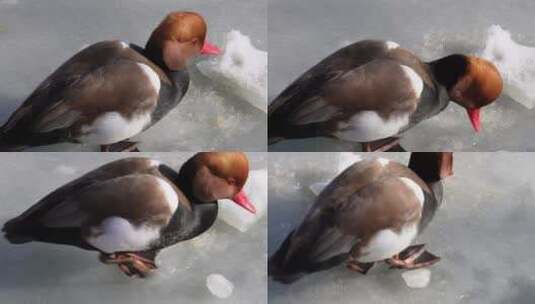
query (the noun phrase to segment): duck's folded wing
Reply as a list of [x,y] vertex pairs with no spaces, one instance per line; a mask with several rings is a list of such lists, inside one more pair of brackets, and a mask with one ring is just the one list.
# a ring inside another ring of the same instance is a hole
[[12,115],[2,128],[2,132],[13,140],[17,140],[16,136],[24,135],[35,141],[73,140],[83,134],[85,128],[105,113],[120,112],[127,121],[136,115],[152,110],[156,105],[160,83],[158,75],[150,65],[136,61],[143,57],[128,54],[135,54],[133,50],[124,51],[119,42],[105,42],[92,46],[76,55],[65,63],[46,79]]
[[[337,119],[346,119],[361,111],[375,111],[385,115],[398,111],[415,111],[419,96],[423,88],[423,82],[414,70],[393,60],[387,59],[377,59],[353,69],[330,74],[333,76],[323,83],[315,83],[316,87],[311,89],[318,92],[304,100],[297,94],[287,101],[293,105],[287,107],[289,111],[285,115],[288,123],[294,125],[301,125],[331,121]],[[306,91],[310,88],[301,87],[300,90]]]
[[[394,177],[389,179],[381,179],[371,182],[365,186],[352,189],[326,188],[327,193],[322,193],[314,206],[308,213],[304,221],[290,236],[284,253],[278,252],[278,262],[284,268],[295,266],[313,271],[322,269],[344,260],[351,253],[359,254],[362,247],[367,245],[373,235],[383,230],[398,231],[406,225],[411,223],[416,224],[421,214],[421,204],[403,179]],[[348,191],[347,196],[339,191]]]
[[153,244],[159,240],[162,229],[168,224],[179,205],[179,197],[171,183],[164,178],[149,174],[123,176],[95,183],[70,196],[34,220],[41,232],[37,232],[37,240],[44,241],[57,238],[54,234],[66,230],[78,229],[79,233],[76,239],[70,240],[75,244],[83,242],[103,252],[140,251],[150,249]]
[[7,232],[25,230],[24,227],[37,226],[43,216],[58,205],[63,203],[67,200],[84,192],[87,187],[103,182],[123,176],[135,174],[146,173],[150,174],[156,172],[159,162],[147,158],[135,157],[113,161],[83,175],[48,194],[42,199],[19,216],[12,219],[4,225],[3,230]]

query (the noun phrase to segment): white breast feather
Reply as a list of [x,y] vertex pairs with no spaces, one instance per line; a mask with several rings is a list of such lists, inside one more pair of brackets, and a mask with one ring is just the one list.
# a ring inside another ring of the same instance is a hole
[[360,142],[371,141],[380,139],[396,135],[404,127],[408,125],[409,121],[409,113],[393,113],[388,119],[384,119],[374,111],[361,111],[354,115],[346,122],[342,122],[338,124],[339,130],[334,134],[339,138],[343,140]]
[[423,191],[419,185],[417,183],[410,179],[405,177],[400,177],[399,179],[413,192],[421,206],[423,206],[424,202],[424,195]]
[[413,69],[409,67],[404,65],[400,65],[402,69],[409,81],[410,81],[411,87],[416,97],[416,98],[420,98],[421,94],[423,90],[424,84],[422,79]]
[[178,196],[176,192],[172,186],[165,180],[161,178],[157,178],[159,186],[159,190],[164,194],[167,204],[168,204],[172,214],[175,212],[178,206],[179,201]]
[[161,162],[157,160],[151,159],[149,162],[149,166],[152,167],[156,167],[160,166]]
[[104,144],[112,144],[127,139],[136,135],[142,131],[150,123],[151,119],[150,113],[148,112],[134,116],[130,121],[117,112],[107,112],[95,119],[91,125],[84,125],[81,130],[83,134],[79,139],[81,141],[86,143],[103,145]]
[[399,47],[399,44],[395,42],[391,41],[386,41],[385,44],[388,50],[390,50],[395,49]]
[[366,246],[362,248],[362,253],[358,260],[360,262],[365,263],[379,261],[390,258],[396,254],[397,254],[409,246],[417,236],[417,224],[409,224],[402,228],[399,233],[396,232],[390,229],[385,229],[376,233]]
[[152,68],[145,64],[141,63],[137,63],[143,73],[147,77],[157,94],[159,92],[161,86],[161,82],[160,79],[158,75]]
[[150,244],[160,237],[160,227],[143,225],[138,226],[134,226],[124,218],[118,217],[108,217],[100,225],[91,228],[91,236],[86,239],[87,242],[96,248],[104,252],[109,253],[124,251],[142,251],[150,248]]

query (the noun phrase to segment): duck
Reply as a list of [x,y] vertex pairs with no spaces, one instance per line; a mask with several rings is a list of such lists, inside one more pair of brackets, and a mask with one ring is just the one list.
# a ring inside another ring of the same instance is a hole
[[280,246],[269,258],[268,267],[269,276],[281,283],[289,284],[308,274],[328,269],[344,263],[349,270],[366,274],[375,263],[384,261],[393,268],[402,269],[413,269],[430,266],[440,261],[439,257],[425,250],[425,244],[412,245],[417,236],[424,230],[433,218],[443,199],[443,179],[453,174],[453,154],[449,152],[431,153],[420,152],[411,154],[408,166],[384,158],[366,159],[355,163],[331,181],[319,195],[300,224],[290,232]]
[[200,55],[216,55],[220,53],[219,48],[206,40],[207,25],[203,17],[196,12],[179,12],[169,13],[152,33],[144,48],[118,40],[98,42],[83,49],[66,61],[40,84],[0,128],[0,151],[15,151],[30,147],[48,145],[66,142],[99,145],[102,151],[136,151],[136,144],[128,139],[142,132],[157,122],[178,105],[186,93],[189,85],[188,62]]
[[268,106],[268,143],[272,145],[283,140],[318,137],[328,137],[345,141],[360,143],[363,151],[403,151],[399,144],[399,139],[404,132],[426,119],[436,115],[445,109],[451,100],[466,109],[471,123],[476,132],[481,130],[480,113],[481,108],[492,103],[500,96],[503,86],[503,81],[500,73],[493,63],[482,58],[460,54],[454,54],[429,62],[424,62],[416,55],[392,41],[364,40],[347,46],[330,55],[308,70],[279,94]]
[[194,155],[183,164],[178,172],[157,160],[141,157],[133,157],[117,160],[104,165],[56,189],[18,216],[8,221],[3,227],[4,236],[11,244],[24,244],[32,241],[73,246],[86,250],[99,252],[100,261],[106,264],[117,265],[125,275],[145,278],[157,268],[155,260],[158,253],[163,249],[196,237],[208,230],[214,223],[218,214],[218,200],[229,199],[249,212],[255,213],[256,209],[242,189],[248,177],[249,167],[247,156],[241,152],[202,152]]

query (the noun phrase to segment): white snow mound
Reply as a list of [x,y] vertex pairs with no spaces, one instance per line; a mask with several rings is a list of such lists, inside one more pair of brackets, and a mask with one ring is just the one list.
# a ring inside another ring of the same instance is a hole
[[237,30],[233,30],[227,33],[224,52],[221,56],[217,56],[209,60],[199,62],[197,65],[202,74],[208,77],[222,88],[243,99],[262,111],[267,112],[267,52],[256,49],[252,44],[250,38],[242,34]]
[[535,47],[530,47],[522,45],[513,41],[510,32],[505,30],[498,25],[493,25],[488,29],[486,42],[484,48],[480,55],[482,57],[493,62],[499,70],[504,81],[504,93],[531,110],[535,105]]

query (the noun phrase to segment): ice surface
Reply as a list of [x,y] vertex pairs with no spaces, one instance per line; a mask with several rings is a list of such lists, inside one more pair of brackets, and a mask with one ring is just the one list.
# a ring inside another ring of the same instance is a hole
[[[98,254],[72,247],[33,242],[21,245],[11,245],[0,235],[0,258],[3,262],[3,274],[0,278],[0,303],[75,303],[79,304],[110,303],[148,303],[159,304],[180,302],[205,304],[224,303],[251,304],[253,298],[255,303],[263,304],[267,302],[266,279],[266,241],[267,220],[265,215],[245,233],[241,233],[219,220],[208,231],[193,239],[162,250],[157,259],[158,270],[149,278],[144,280],[128,278],[115,267],[98,262]],[[1,153],[0,158],[0,190],[0,227],[9,219],[19,214],[45,195],[59,186],[98,166],[113,160],[133,155],[133,154],[118,153]],[[214,273],[224,274],[236,287],[228,299],[216,299],[206,288],[206,277]],[[152,157],[174,168],[178,167],[194,153],[150,153],[142,152],[135,155]],[[252,170],[266,170],[266,153],[247,153]]]
[[265,168],[261,170],[251,170],[247,181],[244,187],[245,192],[256,209],[256,214],[251,213],[239,206],[231,200],[221,200],[219,206],[220,206],[218,218],[242,232],[247,231],[265,215],[267,211],[268,202],[267,183],[267,171]]
[[[192,10],[204,15],[208,25],[207,39],[215,45],[223,46],[227,35],[232,29],[237,29],[245,36],[249,37],[256,48],[267,50],[266,14],[268,1],[250,1],[230,0],[226,1],[216,0],[197,1],[193,0],[173,1],[169,0],[139,1],[117,0],[73,1],[49,0],[44,6],[43,1],[20,1],[16,4],[0,4],[0,37],[0,64],[2,68],[0,75],[0,125],[16,109],[41,81],[62,63],[79,50],[81,46],[104,40],[117,39],[143,46],[154,28],[168,12],[175,10]],[[265,151],[266,115],[246,102],[237,102],[234,90],[215,87],[213,82],[196,69],[197,60],[190,65],[191,79],[190,89],[180,104],[158,123],[133,139],[140,141],[140,149],[146,151],[190,151],[224,149],[241,149],[247,151]],[[31,151],[69,150],[74,151],[97,151],[98,147],[87,145],[62,144],[35,148]],[[210,57],[202,57],[199,61],[206,60]]]
[[[531,303],[535,295],[533,247],[533,238],[535,211],[535,155],[531,153],[454,153],[454,175],[445,181],[444,202],[427,228],[417,239],[415,244],[425,243],[428,251],[442,258],[438,263],[428,268],[433,274],[427,288],[419,289],[408,288],[402,277],[403,270],[391,270],[383,263],[377,264],[364,276],[347,270],[344,265],[306,276],[291,285],[285,285],[269,280],[269,302],[274,304],[361,303],[393,304],[464,303],[484,304],[513,303]],[[276,249],[287,235],[302,219],[315,198],[308,188],[311,184],[332,179],[338,170],[336,153],[270,153],[268,170],[269,174],[269,224],[268,245],[270,254]],[[365,154],[365,158],[377,156],[407,164],[409,159],[409,153]]]
[[206,283],[207,287],[212,294],[219,298],[228,298],[233,293],[234,285],[221,274],[210,274],[206,279]]
[[267,52],[256,49],[249,38],[237,30],[233,30],[227,34],[223,55],[207,61],[200,62],[197,66],[202,73],[220,86],[226,90],[231,91],[242,99],[250,103],[257,108],[265,112],[267,111]]
[[[426,61],[434,60],[454,53],[477,54],[484,49],[489,27],[496,23],[511,33],[516,44],[535,46],[532,17],[535,12],[535,2],[528,0],[516,0],[513,6],[510,2],[495,0],[470,0],[470,10],[465,2],[447,3],[443,0],[369,1],[333,0],[328,3],[318,0],[309,0],[305,6],[298,0],[270,0],[269,8],[268,91],[269,101],[273,99],[296,78],[316,63],[343,45],[365,39],[377,39],[394,41],[417,54]],[[499,150],[518,151],[535,151],[535,143],[531,138],[535,125],[535,109],[528,109],[504,94],[494,103],[481,111],[482,130],[478,135],[473,131],[464,109],[453,103],[439,115],[416,126],[405,133],[401,142],[404,149],[416,151],[495,151]],[[274,151],[360,151],[360,145],[326,138],[284,141],[269,147]]]
[[431,279],[431,272],[429,269],[423,268],[424,269],[419,269],[407,271],[403,272],[401,275],[407,286],[411,288],[423,288],[427,287]]
[[[337,168],[335,176],[339,174],[352,165],[357,162],[361,161],[364,158],[360,155],[352,152],[342,152],[336,154],[337,158]],[[329,184],[330,180],[326,180],[326,181],[315,183],[309,186],[309,188],[312,192],[316,196]]]
[[516,101],[531,109],[535,106],[535,47],[528,47],[515,42],[512,38],[510,32],[505,30],[498,25],[493,25],[488,30],[488,35],[485,47],[481,53],[481,56],[495,63],[502,76],[504,83],[504,93],[507,94]]
[[18,0],[0,0],[0,5],[14,5],[18,4]]

